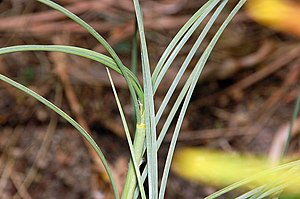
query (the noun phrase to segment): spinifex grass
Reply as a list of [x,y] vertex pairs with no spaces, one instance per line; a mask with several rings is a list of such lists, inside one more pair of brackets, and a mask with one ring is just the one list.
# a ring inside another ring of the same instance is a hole
[[[121,74],[125,79],[129,89],[132,99],[135,125],[134,132],[134,140],[132,141],[124,113],[112,80],[109,75],[110,79],[122,121],[129,147],[131,156],[125,185],[122,194],[122,198],[127,199],[142,197],[154,199],[158,198],[163,199],[165,194],[169,171],[179,132],[187,109],[198,79],[211,52],[226,27],[238,11],[247,0],[240,0],[224,21],[203,51],[202,55],[195,66],[176,99],[174,105],[170,104],[170,100],[181,78],[190,64],[195,55],[207,34],[228,2],[228,0],[209,0],[191,17],[175,36],[167,48],[164,52],[156,65],[152,65],[155,71],[151,75],[150,66],[151,66],[148,52],[141,8],[138,0],[133,0],[136,17],[137,31],[135,42],[139,41],[141,54],[141,65],[143,80],[141,84],[136,75],[136,48],[133,54],[133,64],[132,71],[124,65],[113,49],[102,36],[98,34],[95,30],[80,18],[61,6],[49,0],[36,0],[55,9],[71,19],[89,32],[108,52],[109,57],[94,51],[78,47],[58,45],[31,45],[6,47],[0,48],[0,54],[4,54],[25,51],[56,51],[81,56],[96,61],[105,66]],[[201,33],[182,64],[182,65],[165,96],[157,112],[155,112],[155,94],[159,87],[163,78],[179,53],[189,39],[195,32],[200,24],[204,23],[204,18],[210,18]],[[114,192],[115,198],[120,198],[116,185],[106,161],[100,149],[88,133],[69,116],[60,109],[47,100],[31,90],[0,74],[0,79],[32,96],[63,117],[76,128],[79,132],[92,146],[98,154],[104,165],[110,179]],[[175,123],[175,128],[169,149],[161,183],[159,186],[158,165],[158,160],[157,153],[167,132],[179,109],[180,109],[178,120]],[[157,126],[167,106],[172,107],[161,130]],[[139,168],[144,153],[146,153],[146,166],[141,176]],[[148,193],[147,197],[143,185],[147,175],[148,177]]]

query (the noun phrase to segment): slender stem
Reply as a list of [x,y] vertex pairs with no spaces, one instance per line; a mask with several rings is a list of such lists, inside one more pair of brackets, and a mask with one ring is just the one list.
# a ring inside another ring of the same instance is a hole
[[[135,27],[134,34],[132,42],[131,53],[131,71],[137,78],[138,74],[137,66],[138,60],[138,48],[137,31],[137,22],[135,22]],[[135,127],[137,123],[136,118],[137,111],[134,107],[134,100],[131,96],[131,101],[134,113],[132,117],[132,122],[134,127]],[[134,130],[133,133],[135,130],[134,128]]]
[[285,150],[283,151],[282,158],[286,153],[287,155],[288,149],[288,148],[292,134],[293,126],[294,126],[294,122],[296,119],[299,112],[300,106],[300,86],[299,84],[298,95],[297,100],[295,105],[292,118],[290,124],[289,128],[288,135],[285,145]]
[[148,178],[149,198],[156,199],[158,195],[158,166],[156,146],[156,130],[155,115],[155,111],[153,93],[153,89],[151,79],[151,75],[149,57],[145,33],[144,26],[143,18],[141,8],[138,0],[133,0],[135,11],[138,28],[140,41],[141,51],[142,68],[144,88],[144,102],[142,102],[145,107],[144,111],[145,111],[146,136],[147,159],[148,171]]
[[137,27],[137,22],[135,22],[135,27],[134,34],[132,42],[132,46],[131,50],[132,48],[131,55],[131,69],[132,73],[136,76],[138,75],[137,67],[138,51],[138,40],[137,36],[138,38],[137,30],[138,32]]
[[[145,138],[145,130],[146,132],[145,123],[145,118],[143,114],[142,113],[141,119],[142,117],[141,123],[140,123],[136,125],[136,129],[134,141],[134,154],[138,163],[140,163],[142,159],[143,150]],[[132,199],[136,187],[137,181],[136,175],[135,173],[134,166],[131,159],[129,166],[123,192],[121,198],[124,199]]]
[[111,76],[108,68],[106,68],[107,70],[108,75],[115,98],[120,114],[123,125],[123,127],[125,131],[126,139],[127,139],[131,157],[131,162],[134,168],[136,179],[137,177],[138,186],[141,193],[142,199],[146,199],[146,196],[142,181],[141,180],[141,175],[137,161],[136,159],[134,147],[132,141],[130,134],[130,132],[127,124],[125,115],[121,104],[115,87]]

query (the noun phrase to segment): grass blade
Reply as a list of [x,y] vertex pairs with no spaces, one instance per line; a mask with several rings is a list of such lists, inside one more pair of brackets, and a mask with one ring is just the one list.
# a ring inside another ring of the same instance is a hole
[[141,49],[142,69],[143,73],[144,93],[145,114],[146,130],[147,155],[148,175],[149,198],[156,199],[158,195],[158,169],[157,158],[156,135],[155,112],[154,107],[153,92],[151,78],[150,66],[148,54],[144,28],[143,19],[140,6],[138,0],[133,0],[134,4],[137,22],[140,40]]
[[262,186],[261,186],[251,190],[251,191],[245,193],[237,197],[236,199],[245,199],[250,197],[262,191],[265,187],[264,185]]
[[[39,51],[60,52],[75,55],[96,61],[110,68],[118,73],[122,75],[122,72],[113,59],[107,56],[97,52],[83,48],[71,46],[59,45],[20,45],[18,46],[12,46],[8,47],[0,48],[0,55],[11,53],[27,51]],[[137,95],[142,98],[143,98],[143,94],[141,86],[137,78],[129,69],[125,67],[125,70],[129,77],[130,81],[134,88],[137,92]]]
[[[158,123],[170,99],[186,69],[189,65],[192,59],[196,53],[198,49],[208,32],[211,28],[217,18],[220,14],[225,5],[226,4],[221,4],[212,16],[197,39],[190,51],[184,61],[172,83],[160,106],[156,116],[156,122]],[[196,28],[200,24],[195,24],[197,25]],[[211,11],[210,8],[209,11]]]
[[[171,54],[163,65],[157,77],[153,87],[155,94],[155,92],[160,84],[167,71],[182,48],[183,48],[185,44],[198,27],[212,10],[217,4],[219,1],[220,0],[218,0],[211,1],[212,3],[206,7],[202,8],[204,7],[199,8],[203,10],[204,11],[199,13],[201,14],[199,17],[195,22],[188,30],[185,34],[181,35],[183,37],[175,48],[172,52]],[[204,34],[202,30],[203,35],[205,35],[205,32]]]
[[[116,63],[119,68],[121,71],[126,81],[130,91],[130,93],[134,103],[134,107],[137,113],[139,113],[138,111],[139,107],[138,106],[138,102],[136,94],[136,92],[143,92],[141,91],[136,91],[130,81],[130,79],[127,73],[126,72],[126,65],[125,67],[116,53],[113,49],[108,43],[99,33],[83,20],[79,17],[63,7],[52,1],[48,0],[37,0],[37,1],[49,6],[50,7],[60,12],[71,19],[90,33],[97,41],[103,45],[103,46],[108,52]],[[141,118],[139,114],[136,115],[138,121],[140,122]],[[139,99],[143,101],[143,95],[141,95]]]
[[[159,135],[157,143],[157,150],[159,149],[161,145],[165,135],[175,115],[189,88],[193,80],[193,78],[189,78],[183,88],[176,100],[169,114]],[[223,2],[219,7],[217,11],[212,17],[205,28],[202,34],[199,36],[197,44],[194,45],[191,51],[192,51],[188,56],[186,61],[185,62],[186,65],[188,65],[188,59],[193,56],[194,51],[198,48],[195,48],[198,46],[198,42],[201,43],[202,37],[204,37],[206,33],[205,32],[209,30],[212,24],[215,20],[215,19],[223,8],[227,2]],[[156,117],[156,122],[158,122],[161,115],[162,111],[165,108],[161,108],[164,106],[161,106]],[[147,174],[144,169],[142,176],[142,179],[145,180]],[[185,71],[184,66],[181,70],[182,74]],[[160,197],[163,197],[163,194],[161,190]],[[170,92],[172,92],[171,89],[168,91],[171,96]],[[181,73],[177,78],[179,78],[180,80],[180,78]],[[162,183],[162,187],[165,186]],[[176,80],[175,83],[173,84],[176,84]],[[137,196],[137,194],[134,195]],[[195,75],[195,70],[194,73]]]
[[[265,184],[265,188],[260,191],[262,192],[258,192],[249,199],[264,198],[269,195],[283,191],[286,188],[290,186],[295,183],[293,183],[294,179],[296,179],[296,178],[292,176],[299,171],[299,165],[293,167],[292,168],[285,172],[279,173],[276,175],[276,179],[274,179],[271,183],[267,183]],[[298,185],[299,181],[298,179],[298,183],[296,183]]]
[[132,39],[131,55],[131,70],[137,77],[138,73],[138,67],[137,69],[138,61],[138,43],[137,22],[135,22],[134,30],[133,41]]
[[278,186],[267,191],[260,195],[261,196],[255,197],[255,199],[259,199],[268,198],[268,196],[275,194],[281,191],[285,188],[286,188],[287,185],[283,185],[285,184]]
[[[122,75],[121,71],[118,67],[113,59],[107,56],[97,52],[83,48],[70,46],[62,45],[19,45],[17,46],[13,46],[0,48],[0,55],[4,55],[4,54],[20,52],[31,51],[41,51],[56,52],[60,52],[79,56],[92,60],[96,61],[110,68],[118,73]],[[130,70],[126,68],[126,72],[130,78],[130,80],[135,88],[137,89],[135,90],[141,90],[141,87],[137,78]],[[144,94],[141,92],[136,93],[140,96]]]
[[[185,84],[175,102],[167,118],[159,135],[158,140],[158,146],[160,146],[170,126],[172,121],[185,96],[188,91],[189,88],[193,81],[193,76],[197,75],[198,76],[197,80],[199,78],[200,74],[197,74],[197,64],[196,66],[188,79]],[[168,102],[164,102],[165,100],[164,98],[164,100],[159,110],[157,114],[157,123],[159,118],[159,117],[162,113],[165,105],[163,105],[167,103]],[[209,46],[211,48],[210,52],[212,50],[211,45],[213,45],[212,41],[207,48],[207,50]],[[213,22],[215,20],[213,16],[210,20],[210,22]],[[198,62],[199,65],[200,60],[203,59],[204,53]],[[223,5],[220,5],[218,9],[222,9]],[[168,94],[167,92],[166,99],[166,100],[169,98]],[[208,23],[205,28],[210,26],[210,24]],[[205,64],[204,62],[201,67],[204,67],[204,63]],[[215,39],[214,39],[216,43],[217,36]],[[216,13],[216,17],[218,13],[219,12]]]
[[292,130],[294,125],[294,121],[295,121],[299,112],[300,106],[300,87],[299,85],[298,94],[298,95],[295,105],[292,118],[290,124],[289,128],[288,135],[285,145],[285,149],[282,155],[283,156],[288,153],[288,148],[292,134]]
[[202,16],[204,11],[210,6],[214,3],[216,3],[220,1],[221,0],[210,0],[200,8],[184,25],[178,32],[172,40],[168,46],[159,60],[156,66],[152,76],[152,81],[153,85],[156,83],[158,74],[159,74],[165,62],[173,50],[176,45],[183,36],[187,31],[195,22],[200,16]]
[[119,199],[119,195],[117,187],[114,179],[113,178],[111,171],[105,158],[101,150],[94,140],[92,138],[79,124],[68,115],[59,108],[52,103],[41,96],[35,92],[20,84],[5,76],[1,74],[0,75],[0,80],[1,80],[11,85],[27,94],[31,96],[55,112],[62,117],[67,121],[75,128],[77,129],[81,136],[83,136],[90,144],[96,152],[103,164],[111,182],[111,183],[114,193],[115,198]]
[[248,178],[235,183],[224,188],[206,197],[205,199],[212,199],[217,198],[224,194],[237,188],[245,185],[259,178],[270,175],[270,174],[295,167],[299,167],[300,165],[300,160],[296,160],[298,161],[295,161],[281,165],[275,167],[264,171],[257,174]]
[[[241,0],[236,6],[225,20],[205,50],[203,54],[197,64],[190,77],[192,78],[191,84],[190,86],[182,107],[178,120],[176,124],[174,132],[169,149],[165,166],[162,179],[160,194],[160,199],[163,199],[166,187],[167,181],[168,176],[172,159],[180,129],[190,100],[198,79],[210,54],[213,48],[224,30],[235,15],[242,6],[246,1],[247,0]],[[225,2],[225,0],[221,2],[225,4],[226,4],[227,0]]]
[[[119,110],[123,126],[130,151],[131,156],[131,160],[130,164],[133,164],[135,173],[135,177],[133,174],[133,179],[129,181],[131,181],[131,187],[135,188],[134,184],[136,184],[136,179],[137,179],[142,199],[146,199],[146,196],[142,181],[141,180],[141,176],[140,171],[138,166],[141,159],[140,155],[139,158],[138,155],[140,154],[136,154],[136,153],[134,150],[133,144],[131,138],[131,137],[128,126],[126,120],[125,115],[116,90],[111,76],[108,68],[106,68],[107,72],[111,85],[115,98],[116,103]],[[126,197],[124,198],[132,198],[132,196],[125,195]],[[124,188],[124,192],[125,191],[128,189]],[[130,176],[132,175],[127,175]],[[123,199],[123,194],[122,197]]]
[[[138,76],[138,70],[137,66],[138,62],[138,46],[137,29],[137,24],[135,21],[134,29],[134,33],[132,42],[131,53],[131,72],[136,76]],[[135,115],[138,114],[135,111],[133,99],[131,97],[131,101],[133,108],[134,114],[133,112],[132,121],[134,127],[135,127],[137,123]],[[142,98],[140,97],[139,97],[140,99]]]

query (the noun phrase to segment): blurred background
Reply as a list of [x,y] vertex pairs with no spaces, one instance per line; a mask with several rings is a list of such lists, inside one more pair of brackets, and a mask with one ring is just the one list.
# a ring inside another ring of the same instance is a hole
[[[230,152],[248,153],[265,156],[273,160],[278,159],[283,149],[284,140],[297,98],[300,75],[300,14],[300,3],[295,0],[249,0],[246,6],[235,17],[223,34],[212,54],[198,82],[179,137],[178,147],[189,146],[198,146]],[[0,81],[0,198],[28,199],[33,198],[112,198],[109,183],[101,167],[95,168],[91,161],[94,157],[74,129],[62,119],[32,98]],[[121,187],[124,180],[129,155],[122,125],[107,76],[105,68],[97,63],[86,59],[60,53],[38,52],[26,52],[0,56],[0,72],[37,92],[60,107],[74,118],[91,133],[105,154]],[[2,0],[0,4],[0,47],[24,44],[60,44],[85,47],[106,54],[103,48],[88,33],[66,17],[33,0]],[[113,47],[126,65],[130,66],[132,36],[134,32],[134,12],[131,0],[57,0],[57,2],[81,17],[97,30]],[[142,0],[151,65],[156,64],[160,56],[178,30],[206,1],[202,0]],[[166,198],[200,198],[217,190],[213,185],[194,184],[171,173]],[[160,104],[167,89],[201,30],[201,26],[181,52],[165,78],[163,83],[156,95],[156,104]],[[113,73],[114,80],[129,120],[132,114],[129,93],[122,77]],[[300,118],[295,123],[289,150],[290,154],[299,155],[299,140]],[[207,43],[237,1],[232,0],[219,18],[206,39]],[[168,147],[162,147],[159,157],[164,160]],[[198,52],[192,64],[196,63],[202,52]],[[273,9],[263,9],[274,2]],[[167,135],[166,144],[170,141],[171,135]]]

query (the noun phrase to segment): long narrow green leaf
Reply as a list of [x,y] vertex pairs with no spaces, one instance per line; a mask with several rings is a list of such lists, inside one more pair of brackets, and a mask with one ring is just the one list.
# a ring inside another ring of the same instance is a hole
[[[135,21],[133,40],[132,39],[131,56],[131,69],[132,73],[136,76],[138,76],[138,66],[137,68],[138,62],[138,46],[137,29],[137,24]],[[134,106],[133,99],[131,99],[132,104],[134,113],[132,117],[133,126],[135,127],[136,125],[136,119],[135,115],[138,113],[135,113],[136,109],[135,111]]]
[[[134,140],[134,148],[135,154],[137,158],[139,163],[141,163],[143,154],[143,148],[145,140],[145,123],[143,120],[143,115],[142,117],[142,122],[136,125],[136,130]],[[139,189],[136,185],[136,178],[134,174],[134,169],[132,164],[130,162],[129,166],[123,192],[122,195],[122,199],[133,198],[133,195],[136,189],[140,190]],[[143,178],[142,177],[142,182],[146,181]],[[137,194],[139,193],[138,191]]]
[[[189,65],[192,59],[196,53],[199,47],[203,41],[205,37],[211,28],[217,18],[220,14],[225,5],[226,4],[221,4],[218,8],[214,13],[204,28],[194,44],[184,61],[172,83],[166,94],[156,115],[156,123],[158,123],[170,99],[186,69]],[[207,11],[211,11],[209,7]],[[195,24],[197,25],[196,28],[200,24]],[[200,17],[199,19],[202,21]]]
[[131,55],[131,70],[137,77],[138,73],[138,65],[137,67],[138,63],[138,35],[137,30],[138,32],[137,26],[137,22],[135,22],[134,30],[133,41],[132,39]]
[[[157,77],[153,87],[154,92],[154,94],[160,84],[167,71],[173,62],[180,51],[191,36],[202,22],[217,4],[220,1],[218,0],[214,0],[209,6],[205,7],[205,8],[199,17],[195,22],[184,35],[183,37],[173,51],[164,64],[160,72]],[[204,29],[200,37],[204,37],[206,34]],[[209,29],[206,25],[206,30],[208,31]]]
[[101,150],[94,140],[93,139],[79,124],[68,115],[59,108],[52,103],[41,96],[35,92],[20,84],[1,74],[0,75],[0,80],[1,80],[13,86],[29,95],[33,97],[39,101],[58,114],[71,124],[73,127],[77,129],[81,136],[82,136],[86,139],[96,152],[103,164],[111,182],[111,183],[114,193],[115,198],[119,199],[119,195],[118,190],[110,169],[106,160]]
[[[241,0],[236,6],[225,20],[219,29],[216,33],[204,52],[197,64],[193,72],[196,71],[195,73],[191,75],[193,80],[189,88],[189,90],[184,101],[178,120],[176,124],[174,132],[169,149],[165,166],[162,179],[160,194],[160,199],[163,199],[165,192],[167,180],[173,155],[177,141],[177,140],[183,120],[188,106],[193,92],[196,85],[197,81],[212,50],[222,33],[232,19],[238,11],[246,1],[247,0]],[[223,0],[222,3],[226,4],[228,0]]]
[[[121,71],[126,81],[130,91],[130,93],[134,103],[134,107],[136,111],[136,113],[139,113],[138,111],[139,107],[138,106],[138,102],[136,94],[136,90],[134,88],[130,81],[130,79],[126,71],[126,67],[125,67],[116,53],[113,49],[108,43],[99,33],[83,20],[82,19],[63,7],[52,1],[48,0],[36,0],[62,13],[66,16],[68,17],[78,24],[86,30],[98,41],[99,41],[112,57]],[[138,121],[140,122],[141,119],[140,114],[136,115]],[[141,101],[143,101],[143,95],[139,96]],[[143,92],[141,91],[137,91],[138,92]]]
[[[188,90],[191,83],[192,83],[193,79],[191,76],[187,81],[179,95],[176,100],[167,118],[159,135],[157,143],[157,149],[158,151],[166,134],[170,125],[174,118],[176,113]],[[212,17],[208,23],[205,27],[203,31],[197,40],[196,44],[193,47],[191,51],[195,51],[197,49],[196,46],[198,46],[198,43],[201,43],[202,37],[204,37],[206,33],[205,33],[211,26],[219,12],[221,11],[225,4],[222,4],[217,11]],[[156,122],[158,122],[162,112],[162,107],[160,107],[160,109],[156,117]],[[193,56],[193,52],[191,52],[186,59],[185,64],[189,65],[188,64],[188,60]],[[146,167],[144,171],[143,172],[142,176],[143,182],[146,178],[147,174],[145,171],[147,167],[147,164]],[[180,73],[184,72],[186,66],[182,66]],[[135,198],[137,198],[137,194],[138,190],[136,188]],[[176,77],[179,78],[181,77],[181,73]],[[172,92],[171,89],[168,91],[171,96],[170,92]],[[205,9],[209,9],[211,8],[207,8]],[[202,12],[204,12],[203,9]],[[194,72],[195,74],[195,69]]]
[[259,199],[268,198],[268,196],[272,196],[270,195],[277,193],[281,191],[287,187],[288,186],[284,184],[279,186],[278,186],[274,188],[268,190],[259,196],[254,199]]
[[[16,46],[12,46],[0,48],[0,55],[19,52],[34,51],[41,51],[56,52],[60,52],[79,56],[92,60],[96,61],[110,68],[118,73],[122,75],[121,71],[117,66],[114,60],[111,58],[107,56],[97,52],[83,48],[70,46],[62,45],[20,45]],[[126,72],[129,76],[132,83],[136,90],[141,90],[141,87],[137,78],[130,70],[126,68]],[[143,94],[142,92],[138,92],[138,95],[142,96]]]
[[158,169],[157,158],[156,135],[155,112],[154,107],[153,92],[151,78],[150,66],[148,54],[146,41],[144,29],[143,19],[140,6],[138,0],[133,0],[134,4],[139,33],[141,48],[142,69],[143,75],[144,91],[145,99],[144,97],[145,109],[146,132],[147,154],[148,176],[149,198],[156,199],[158,195]]
[[251,190],[251,191],[245,193],[235,198],[238,199],[245,199],[250,197],[262,191],[265,187],[265,185],[263,185],[261,186],[256,188]]
[[195,22],[199,17],[203,15],[203,13],[208,7],[209,6],[216,2],[218,2],[221,0],[209,0],[190,18],[178,32],[174,37],[168,46],[159,60],[154,70],[152,77],[152,81],[153,85],[155,84],[157,77],[161,70],[163,66],[163,65],[173,50],[174,48],[183,36],[187,31]]
[[288,169],[295,167],[299,167],[300,165],[300,160],[298,160],[292,162],[277,166],[274,168],[272,168],[254,175],[248,178],[235,183],[224,188],[206,197],[205,199],[213,199],[217,198],[222,195],[237,188],[245,185],[259,178],[272,174],[272,173]]
[[[145,121],[142,120],[142,123],[138,124],[137,123],[135,136],[134,140],[134,144],[135,150],[139,157],[143,157],[145,147],[144,142],[145,144],[145,134],[146,132]],[[131,190],[131,193],[135,192],[133,198],[137,198],[139,195],[139,190],[137,187],[133,190]],[[144,170],[142,176],[142,182],[144,182],[146,178],[146,172],[144,172],[148,169],[144,169]],[[143,115],[142,118],[144,118]],[[128,168],[131,169],[131,167]],[[131,196],[130,198],[132,198]],[[126,188],[126,185],[125,186]]]
[[289,143],[292,135],[292,130],[294,125],[294,121],[295,121],[299,112],[300,106],[300,86],[299,84],[298,95],[295,105],[292,117],[290,124],[288,133],[288,137],[285,144],[285,150],[283,152],[282,156],[286,154],[287,154],[288,150]]
[[[249,198],[249,199],[253,199],[260,198],[263,196],[263,198],[276,192],[282,191],[285,188],[289,186],[293,183],[293,175],[299,171],[299,167],[300,165],[298,165],[291,168],[287,171],[286,172],[278,173],[278,175],[276,175],[276,179],[270,183],[266,184],[263,189],[259,192],[258,192]],[[277,191],[274,191],[275,190]]]
[[[188,79],[187,83],[184,86],[182,90],[177,98],[175,103],[172,108],[169,115],[168,115],[167,119],[164,124],[163,128],[161,131],[157,141],[157,149],[158,151],[160,147],[164,138],[163,134],[165,135],[173,119],[174,118],[177,111],[180,106],[181,103],[184,98],[187,91],[189,87],[191,79]],[[142,173],[142,181],[144,182],[147,176],[147,164]],[[135,197],[133,198],[137,198],[138,194],[138,190],[137,188],[135,192]]]
[[[197,75],[196,70],[197,72],[197,65],[192,72],[192,73],[186,82],[180,93],[175,102],[167,118],[159,135],[158,140],[158,146],[160,146],[170,126],[172,121],[184,98],[189,88],[193,81],[193,76]],[[162,113],[164,108],[162,107],[160,107],[160,108],[157,114],[157,123]],[[212,25],[209,23],[213,22],[215,17],[213,15],[212,17],[205,27],[206,28],[210,27]],[[218,9],[222,9],[223,6],[221,4]],[[161,106],[163,105],[167,102],[163,102]],[[166,99],[168,99],[168,96],[166,96]],[[192,47],[196,47],[195,45]],[[199,76],[201,75],[199,74],[198,74]]]
[[[140,163],[141,157],[136,157],[140,155],[135,153],[133,145],[131,138],[131,137],[128,126],[126,120],[125,115],[116,90],[111,76],[108,68],[106,68],[107,70],[107,72],[111,85],[115,98],[116,103],[119,110],[123,126],[130,151],[132,162],[131,160],[130,164],[134,163],[133,164],[135,172],[135,176],[132,177],[134,177],[131,181],[132,184],[131,185],[133,188],[134,190],[135,186],[133,184],[136,184],[136,178],[138,182],[138,184],[142,198],[142,199],[146,199],[146,196],[142,181],[141,180],[141,176],[138,164]],[[132,198],[132,196],[126,196],[126,198]]]

